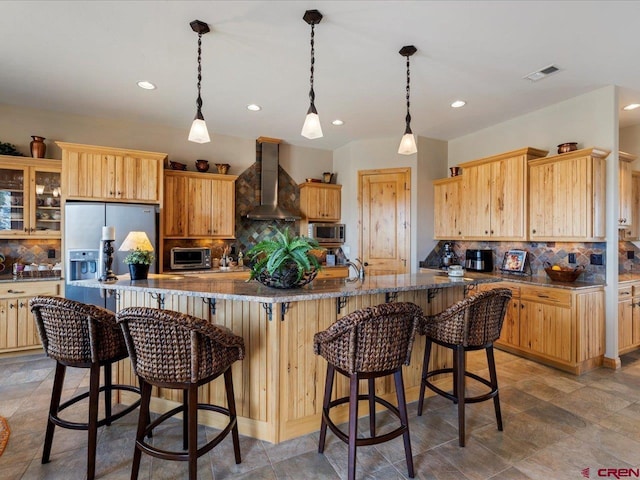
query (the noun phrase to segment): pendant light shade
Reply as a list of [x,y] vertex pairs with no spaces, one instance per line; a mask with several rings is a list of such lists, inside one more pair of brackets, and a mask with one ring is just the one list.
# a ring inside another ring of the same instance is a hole
[[307,10],[302,18],[311,26],[311,56],[310,79],[310,91],[309,95],[310,101],[310,105],[302,128],[301,135],[309,139],[314,139],[323,137],[323,134],[318,114],[314,103],[315,99],[315,95],[313,86],[314,80],[314,66],[315,62],[314,39],[314,28],[316,24],[320,23],[323,15],[317,10]]
[[401,140],[398,152],[399,154],[408,155],[417,153],[417,147],[414,135],[413,135],[410,124],[411,120],[410,109],[410,57],[417,51],[416,47],[411,45],[412,46],[404,46],[399,52],[402,56],[406,57],[407,78],[406,91],[406,95],[407,111],[405,119],[406,123],[405,132]]
[[201,41],[202,35],[208,33],[210,30],[208,24],[199,20],[195,20],[190,23],[191,29],[198,34],[198,44],[197,59],[198,67],[197,88],[198,94],[196,103],[197,107],[196,114],[189,133],[188,140],[197,143],[206,143],[210,142],[210,139],[204,118],[202,114],[201,82],[202,78],[201,71]]

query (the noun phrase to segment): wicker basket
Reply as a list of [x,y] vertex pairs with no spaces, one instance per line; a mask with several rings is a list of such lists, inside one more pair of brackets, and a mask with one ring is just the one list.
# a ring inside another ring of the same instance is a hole
[[569,269],[553,270],[551,266],[545,267],[545,271],[552,281],[565,282],[572,282],[576,281],[579,276],[584,272],[584,266],[580,265],[574,269]]
[[305,273],[298,281],[297,276],[297,269],[289,269],[282,272],[276,272],[272,276],[265,270],[256,275],[255,279],[264,285],[273,288],[286,289],[299,288],[311,282],[317,276],[317,271],[315,268],[310,271]]

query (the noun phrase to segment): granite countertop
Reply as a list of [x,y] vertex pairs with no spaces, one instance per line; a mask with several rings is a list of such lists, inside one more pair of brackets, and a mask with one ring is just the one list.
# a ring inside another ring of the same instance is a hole
[[55,281],[64,280],[64,278],[59,276],[53,276],[41,277],[37,276],[33,277],[15,277],[10,273],[8,274],[4,274],[0,275],[0,283],[15,282],[27,282],[50,281]]
[[[497,273],[488,273],[485,275],[493,276],[499,281],[506,281],[523,284],[574,290],[586,289],[601,286],[605,286],[605,282],[599,281],[587,281],[561,282],[553,281],[547,276],[531,276]],[[421,271],[443,271],[441,270],[422,267]],[[465,276],[466,276],[472,273],[465,270]],[[636,278],[640,281],[640,272]]]
[[70,281],[70,285],[104,289],[140,291],[159,294],[172,294],[208,298],[276,303],[343,297],[392,292],[422,290],[495,282],[501,280],[495,276],[473,273],[460,277],[449,277],[445,272],[424,272],[426,273],[376,276],[370,276],[361,281],[348,282],[344,279],[316,279],[310,284],[298,289],[281,290],[267,287],[256,281],[247,282],[242,280],[225,279],[223,275],[204,273],[200,275],[194,274],[150,274],[148,280],[131,281],[128,275],[120,275],[115,283],[102,283],[97,280]]
[[629,283],[637,281],[640,281],[640,272],[636,273],[631,273],[619,274],[618,277],[618,283],[620,284]]

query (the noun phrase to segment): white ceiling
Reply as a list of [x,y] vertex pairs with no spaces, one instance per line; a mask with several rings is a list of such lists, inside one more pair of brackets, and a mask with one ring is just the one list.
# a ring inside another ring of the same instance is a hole
[[[200,1],[0,1],[0,103],[109,118],[119,118],[170,125],[187,131],[195,113],[197,36],[188,25],[195,18],[209,23],[212,32],[203,36],[203,110],[210,132],[241,137],[271,136],[284,139],[287,143],[331,150],[355,140],[402,135],[404,128],[405,102],[405,60],[397,51],[404,45],[414,44],[419,51],[411,58],[412,128],[420,136],[449,140],[610,84],[621,86],[620,105],[640,100],[640,42],[637,37],[640,2],[608,1]],[[325,137],[310,141],[299,135],[308,106],[310,27],[301,19],[306,9],[318,9],[325,16],[316,29],[315,100]],[[552,63],[563,71],[533,84],[521,77]],[[640,113],[620,112],[621,126],[640,123]],[[150,80],[159,86],[155,91],[144,91],[135,85],[138,80]],[[449,104],[458,97],[469,102],[465,108],[451,109]],[[262,112],[251,113],[244,107],[251,102],[263,106]],[[346,121],[341,128],[330,124],[335,117]]]

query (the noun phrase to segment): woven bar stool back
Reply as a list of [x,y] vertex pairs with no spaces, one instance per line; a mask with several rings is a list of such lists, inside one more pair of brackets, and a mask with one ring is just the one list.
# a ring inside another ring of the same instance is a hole
[[[197,459],[211,450],[231,432],[236,463],[241,463],[239,439],[231,370],[231,365],[244,357],[244,343],[242,337],[236,335],[226,328],[189,315],[171,311],[140,307],[130,307],[117,312],[117,321],[122,328],[134,371],[139,378],[142,394],[142,398],[131,478],[137,479],[142,452],[166,460],[188,461],[189,479],[195,480],[197,476]],[[183,448],[187,452],[169,451],[155,447],[145,441],[145,436],[150,434],[154,428],[179,413],[183,413]],[[149,406],[152,386],[183,390],[183,405],[166,412],[154,421],[150,422]],[[197,424],[198,410],[209,410],[229,416],[229,422],[215,438],[198,449]],[[223,374],[227,397],[227,407],[198,403],[198,387],[211,381]]]
[[[97,430],[100,426],[107,425],[130,412],[140,404],[140,399],[116,414],[112,414],[112,390],[124,390],[139,393],[139,388],[126,385],[112,385],[111,380],[111,364],[127,357],[127,350],[122,332],[116,323],[114,314],[102,308],[58,297],[38,296],[30,299],[30,305],[45,353],[56,361],[56,368],[43,451],[42,463],[47,463],[50,458],[55,426],[79,430],[88,430],[88,442],[87,479],[92,480],[95,476]],[[89,391],[73,397],[61,404],[62,391],[67,367],[90,368],[90,386]],[[67,421],[60,417],[60,412],[89,396],[88,422],[84,423]],[[100,392],[104,392],[105,417],[98,421],[98,403]],[[104,368],[104,386],[100,386],[100,367]]]
[[[499,398],[499,394],[493,347],[493,342],[498,339],[512,294],[510,289],[498,288],[474,295],[458,302],[439,314],[427,317],[421,327],[421,333],[426,335],[426,341],[422,372],[422,377],[418,407],[418,416],[422,416],[425,387],[458,404],[459,446],[465,446],[465,404],[480,402],[493,399],[498,431],[503,429]],[[465,360],[465,351],[485,349],[489,371],[489,380],[474,373],[466,371]],[[453,367],[428,371],[431,350],[433,342],[453,350]],[[479,382],[490,389],[488,393],[471,397],[465,397],[465,381],[467,377]],[[453,374],[452,393],[444,391],[429,380],[431,377],[443,374]]]
[[[389,303],[358,310],[338,320],[326,330],[314,335],[314,352],[328,361],[319,444],[319,452],[323,454],[325,443],[327,426],[343,441],[349,445],[348,468],[348,480],[355,479],[357,447],[382,443],[402,435],[409,477],[414,478],[414,473],[401,365],[409,365],[413,343],[423,315],[421,308],[412,303]],[[400,426],[392,431],[382,435],[376,435],[375,414],[376,403],[384,406],[400,420]],[[398,407],[394,406],[387,401],[375,395],[375,378],[394,375]],[[369,411],[370,437],[357,438],[358,404],[359,400],[368,400]],[[349,433],[342,432],[329,416],[330,408],[349,402]],[[350,378],[350,396],[331,400],[335,371]],[[359,395],[358,390],[360,379],[368,379],[368,394]]]

